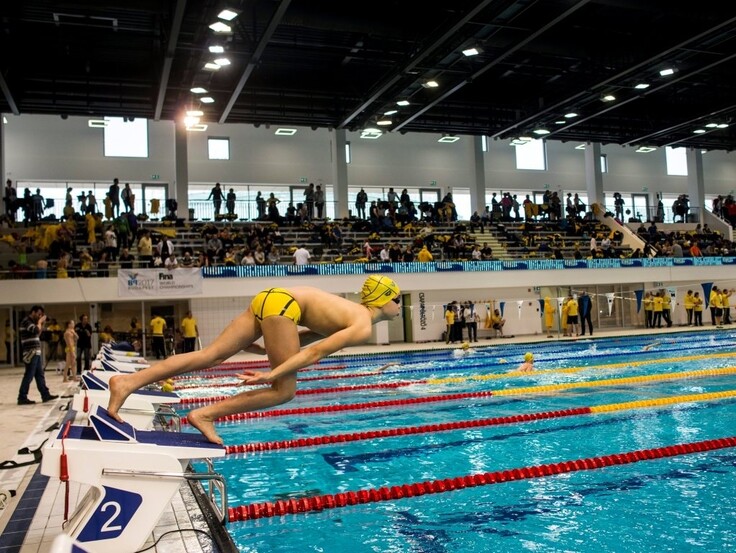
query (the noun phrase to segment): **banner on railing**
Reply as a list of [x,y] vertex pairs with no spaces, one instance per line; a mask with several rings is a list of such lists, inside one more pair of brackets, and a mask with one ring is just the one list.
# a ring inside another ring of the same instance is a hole
[[118,270],[118,297],[165,296],[177,296],[184,295],[189,296],[202,294],[202,277],[201,270],[197,268],[178,268],[173,270],[161,269],[139,269],[133,270],[125,269]]

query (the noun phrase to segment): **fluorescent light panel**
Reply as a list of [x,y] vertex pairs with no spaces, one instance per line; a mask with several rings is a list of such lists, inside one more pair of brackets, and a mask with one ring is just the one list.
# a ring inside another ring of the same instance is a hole
[[477,47],[471,47],[462,51],[463,55],[467,57],[471,57],[477,55],[481,53],[481,49]]
[[429,80],[424,82],[422,85],[425,88],[435,88],[439,87],[439,83],[437,81],[433,80]]
[[392,124],[392,120],[388,119],[381,119],[376,122],[377,125],[382,126],[389,126]]
[[664,69],[663,69],[659,72],[660,76],[669,76],[673,74],[674,74],[675,70],[672,68],[666,68]]
[[204,65],[204,69],[212,71],[216,71],[220,69],[220,65],[216,64],[216,63],[209,62]]
[[275,135],[284,136],[292,136],[297,133],[297,129],[295,128],[277,128],[275,132]]
[[382,136],[383,132],[378,129],[366,129],[361,132],[360,138],[365,139],[376,140]]
[[438,142],[443,143],[453,143],[458,141],[460,137],[454,136],[444,136],[439,139],[438,138]]
[[193,87],[195,88],[191,88],[190,91],[195,94],[203,94],[208,92],[205,88],[199,87]]
[[398,110],[392,109],[394,110],[389,110],[383,113],[385,114],[382,115],[389,116],[398,113]]
[[636,153],[649,153],[655,151],[656,151],[657,147],[653,147],[639,146],[641,147],[637,148]]
[[642,90],[649,88],[651,86],[647,83],[640,83],[634,86],[635,89]]
[[230,65],[231,63],[229,59],[227,58],[219,58],[214,60],[214,63],[221,67]]
[[230,9],[224,9],[218,14],[218,18],[221,19],[228,21],[232,21],[234,19],[238,16],[238,12],[235,11]]
[[209,104],[214,103],[215,100],[211,97],[207,96],[208,97],[202,97],[201,96],[200,101],[205,104]]
[[208,26],[213,31],[217,33],[223,34],[232,32],[232,28],[228,25],[220,21],[219,21]]
[[401,100],[396,102],[396,104],[400,106],[409,106],[410,104],[411,103],[407,100]]
[[211,45],[213,46],[209,46],[209,52],[215,54],[220,54],[225,52],[225,50],[223,46],[217,45]]
[[[91,119],[89,120],[88,121],[88,126],[92,128],[103,128],[105,127],[109,124],[106,120],[102,119]],[[7,120],[5,120],[5,123],[7,123]]]
[[208,125],[204,124],[200,124],[199,123],[195,124],[186,126],[186,130],[188,131],[197,132],[202,132],[207,130],[208,126]]

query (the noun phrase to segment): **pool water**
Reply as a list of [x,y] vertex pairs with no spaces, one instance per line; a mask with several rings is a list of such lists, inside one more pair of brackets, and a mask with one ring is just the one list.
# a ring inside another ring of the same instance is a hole
[[[378,356],[333,357],[300,374],[300,391],[325,392],[303,394],[281,409],[326,408],[324,412],[285,414],[217,424],[227,446],[313,438],[360,433],[355,441],[231,454],[215,461],[215,469],[227,477],[230,507],[412,484],[736,436],[736,396],[714,399],[702,394],[736,390],[736,334],[725,331],[712,334],[694,333],[481,347],[463,357],[439,350]],[[609,551],[736,551],[736,498],[736,448],[728,448],[553,475],[322,510],[231,522],[227,528],[241,552],[320,552]],[[542,419],[470,426],[473,420],[693,395],[681,401]],[[195,375],[181,381],[183,396],[204,398],[243,391],[226,385],[235,381],[226,364],[214,379]],[[524,351],[534,351],[536,372],[528,374],[508,373],[523,361]],[[400,435],[370,438],[370,432],[401,429]],[[390,360],[400,364],[378,374],[374,370]],[[396,384],[400,387],[353,389],[349,387]],[[458,428],[442,430],[445,423],[459,423]],[[417,426],[421,433],[403,432]],[[455,400],[451,394],[467,394]]]

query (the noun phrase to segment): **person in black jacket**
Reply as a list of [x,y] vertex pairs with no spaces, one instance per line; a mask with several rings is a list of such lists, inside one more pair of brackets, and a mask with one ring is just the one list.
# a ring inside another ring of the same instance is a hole
[[589,335],[593,336],[592,311],[592,300],[586,291],[581,291],[579,298],[581,320],[581,336],[585,336],[586,321],[589,329]]
[[19,390],[17,401],[18,405],[28,405],[37,403],[27,397],[31,381],[35,380],[37,388],[44,403],[56,399],[59,395],[52,395],[46,385],[42,359],[40,337],[46,318],[43,307],[36,305],[31,308],[30,313],[20,323],[21,354],[25,368],[25,372]]

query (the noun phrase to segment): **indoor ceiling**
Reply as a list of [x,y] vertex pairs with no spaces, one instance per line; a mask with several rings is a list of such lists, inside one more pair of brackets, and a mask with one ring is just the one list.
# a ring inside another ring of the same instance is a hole
[[[546,129],[553,140],[731,150],[736,146],[736,2],[689,3],[666,0],[455,0],[451,2],[282,0],[20,0],[0,6],[0,111],[5,113],[140,117],[169,120],[181,117],[186,109],[202,109],[202,122],[286,125],[357,130],[376,126],[379,120],[391,121],[383,131],[478,135],[507,140]],[[217,34],[209,28],[226,6],[237,11],[230,34]],[[232,62],[216,71],[203,69],[206,63],[225,56]],[[482,52],[469,58],[462,51],[476,45]],[[210,54],[210,45],[223,45],[225,54]],[[208,90],[204,95],[190,92],[193,86]],[[668,67],[675,71],[667,77],[658,73]],[[436,80],[437,88],[425,87],[427,80]],[[200,100],[207,95],[215,101],[207,105]],[[616,100],[602,101],[610,93]]]

